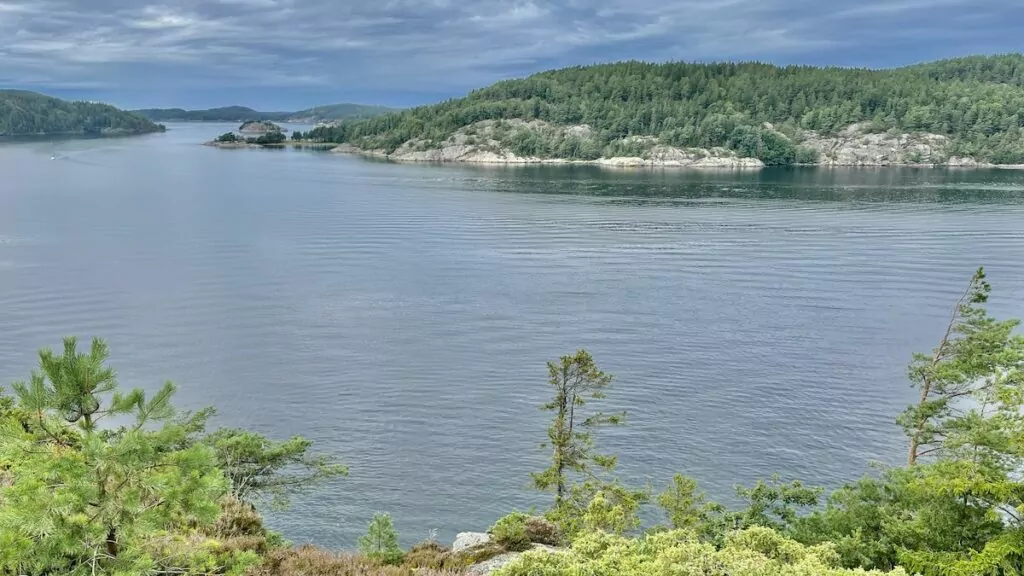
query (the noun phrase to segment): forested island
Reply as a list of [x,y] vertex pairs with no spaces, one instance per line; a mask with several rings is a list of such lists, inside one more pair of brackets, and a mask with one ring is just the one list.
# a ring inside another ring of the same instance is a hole
[[548,428],[533,431],[549,460],[524,480],[551,498],[544,509],[529,513],[510,511],[484,532],[461,533],[450,548],[432,538],[403,550],[389,515],[371,517],[357,552],[336,552],[310,546],[292,547],[263,524],[260,511],[271,505],[287,505],[294,492],[316,488],[345,491],[347,468],[330,454],[317,454],[306,438],[276,440],[242,429],[209,430],[213,409],[179,413],[172,404],[175,386],[169,382],[153,394],[120,388],[103,340],[81,351],[75,338],[66,339],[61,351],[41,350],[38,368],[0,393],[0,574],[35,576],[221,575],[252,576],[851,576],[861,575],[1008,576],[1024,573],[1024,336],[1014,333],[1020,322],[993,318],[985,308],[992,288],[980,268],[965,286],[931,352],[914,356],[907,375],[921,397],[897,418],[906,433],[907,449],[886,459],[904,464],[881,467],[832,491],[776,476],[736,490],[735,506],[712,502],[684,472],[658,480],[659,487],[630,485],[616,474],[616,457],[600,450],[603,428],[628,425],[627,414],[601,412],[599,405],[614,389],[612,375],[603,372],[589,353],[580,349],[548,363]]
[[844,165],[1024,165],[1024,54],[960,58],[886,70],[737,63],[700,64],[627,62],[568,68],[497,83],[457,99],[367,119],[344,121],[335,126],[319,127],[302,136],[306,139],[343,144],[344,150],[410,161],[509,162],[580,161],[629,165],[751,166],[805,164]]
[[302,123],[313,123],[358,118],[368,118],[396,111],[394,109],[381,106],[342,103],[315,107],[291,112],[263,112],[242,106],[233,106],[199,110],[187,110],[179,108],[157,109],[141,109],[132,111],[156,122],[223,122],[272,121]]
[[121,110],[111,105],[87,102],[71,102],[33,92],[16,90],[0,90],[0,136],[81,135],[121,135],[140,134],[164,131],[164,127],[138,115]]

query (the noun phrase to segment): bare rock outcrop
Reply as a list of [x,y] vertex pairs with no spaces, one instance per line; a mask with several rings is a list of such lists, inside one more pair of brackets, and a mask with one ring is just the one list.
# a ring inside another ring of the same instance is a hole
[[802,146],[816,150],[820,155],[819,164],[830,166],[879,166],[902,165],[926,165],[945,164],[950,158],[950,140],[946,136],[927,133],[867,133],[863,124],[854,124],[833,136],[825,136],[810,131],[803,134]]

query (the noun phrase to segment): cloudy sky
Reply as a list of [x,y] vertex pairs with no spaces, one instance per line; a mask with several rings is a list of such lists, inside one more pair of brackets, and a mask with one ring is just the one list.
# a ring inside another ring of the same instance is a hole
[[0,0],[0,86],[32,89],[66,97],[101,99],[126,107],[172,106],[197,107],[241,104],[263,109],[289,109],[342,101],[406,105],[436,101],[502,79],[554,67],[635,58],[651,60],[762,60],[776,62],[886,67],[958,55],[1024,50],[1024,2],[1018,0],[557,0],[127,0]]

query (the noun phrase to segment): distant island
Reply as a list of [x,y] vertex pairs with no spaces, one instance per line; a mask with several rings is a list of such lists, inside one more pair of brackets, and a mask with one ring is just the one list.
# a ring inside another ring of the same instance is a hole
[[71,102],[29,91],[13,90],[0,90],[0,136],[94,135],[105,136],[140,134],[164,131],[165,127],[136,114],[130,113],[106,104],[86,102]]
[[762,63],[656,64],[635,61],[561,69],[495,84],[458,99],[366,119],[350,119],[301,134],[300,139],[340,144],[338,150],[406,161],[517,163],[582,162],[627,166],[758,167],[769,165],[940,165],[964,167],[1024,164],[1024,54],[983,57],[967,57],[887,70],[800,66],[781,67]]
[[269,121],[247,121],[242,123],[238,130],[240,133],[247,134],[265,134],[271,132],[282,132],[282,128],[280,126]]
[[187,110],[179,108],[161,109],[139,109],[132,112],[158,122],[240,122],[252,120],[304,123],[313,123],[344,119],[369,118],[397,111],[396,109],[379,106],[343,103],[311,108],[293,112],[263,112],[241,106],[233,106],[200,110]]

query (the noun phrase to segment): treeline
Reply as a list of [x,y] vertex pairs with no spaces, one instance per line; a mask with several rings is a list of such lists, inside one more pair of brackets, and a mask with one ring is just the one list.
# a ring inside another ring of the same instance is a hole
[[291,113],[285,112],[260,112],[250,108],[241,106],[231,106],[198,110],[187,110],[179,108],[155,109],[145,109],[133,110],[133,112],[157,122],[189,121],[194,122],[240,122],[252,120],[284,120]]
[[[538,120],[557,125],[587,125],[594,129],[593,142],[586,145],[590,155],[614,152],[608,148],[631,136],[654,136],[662,143],[683,147],[725,147],[778,164],[802,161],[798,150],[803,130],[831,135],[855,123],[864,123],[869,132],[931,132],[952,138],[950,154],[998,163],[1024,163],[1024,54],[998,56],[961,58],[889,70],[776,66],[758,63],[689,64],[681,63],[654,64],[634,61],[563,69],[498,83],[455,100],[311,131],[308,138],[392,151],[411,139],[437,146],[459,129],[484,120]],[[563,156],[583,147],[561,147],[548,141],[538,150],[545,155]]]
[[11,90],[0,90],[0,136],[54,134],[137,134],[161,131],[165,128],[141,116],[120,110],[110,105],[85,102],[70,102],[32,92]]
[[[592,356],[583,350],[548,363],[550,400],[541,407],[552,416],[544,448],[549,464],[531,476],[534,487],[552,495],[551,505],[538,515],[512,511],[467,547],[453,551],[431,539],[403,551],[389,515],[374,515],[356,553],[337,553],[311,547],[292,548],[263,525],[257,506],[286,505],[290,494],[345,475],[348,471],[330,456],[312,454],[310,442],[300,437],[280,442],[241,429],[206,430],[212,410],[180,414],[171,403],[175,387],[169,382],[151,397],[140,390],[120,391],[104,342],[94,339],[89,352],[79,352],[75,339],[66,339],[61,353],[44,350],[30,379],[13,385],[13,397],[0,396],[0,574],[94,576],[149,574],[264,576],[449,576],[487,573],[479,562],[499,562],[495,576],[670,576],[696,574],[715,576],[851,576],[871,574],[942,576],[1009,576],[1024,573],[1024,339],[1015,331],[1020,322],[994,319],[984,308],[992,289],[980,269],[962,294],[933,352],[915,355],[908,373],[921,398],[898,418],[908,438],[905,466],[887,467],[825,495],[822,489],[777,477],[736,489],[739,506],[730,507],[708,500],[691,477],[676,475],[660,493],[627,484],[615,475],[616,457],[599,450],[601,428],[626,424],[626,413],[605,413],[596,408],[612,389],[613,377],[598,368]],[[641,511],[652,504],[662,510],[662,521],[644,526]]]
[[372,117],[396,111],[395,109],[379,106],[344,103],[320,106],[293,112],[265,112],[242,106],[233,106],[196,110],[187,110],[179,108],[149,109],[141,109],[132,111],[154,121],[163,122],[183,121],[194,122],[235,122],[263,120],[268,121],[301,122],[313,122]]

